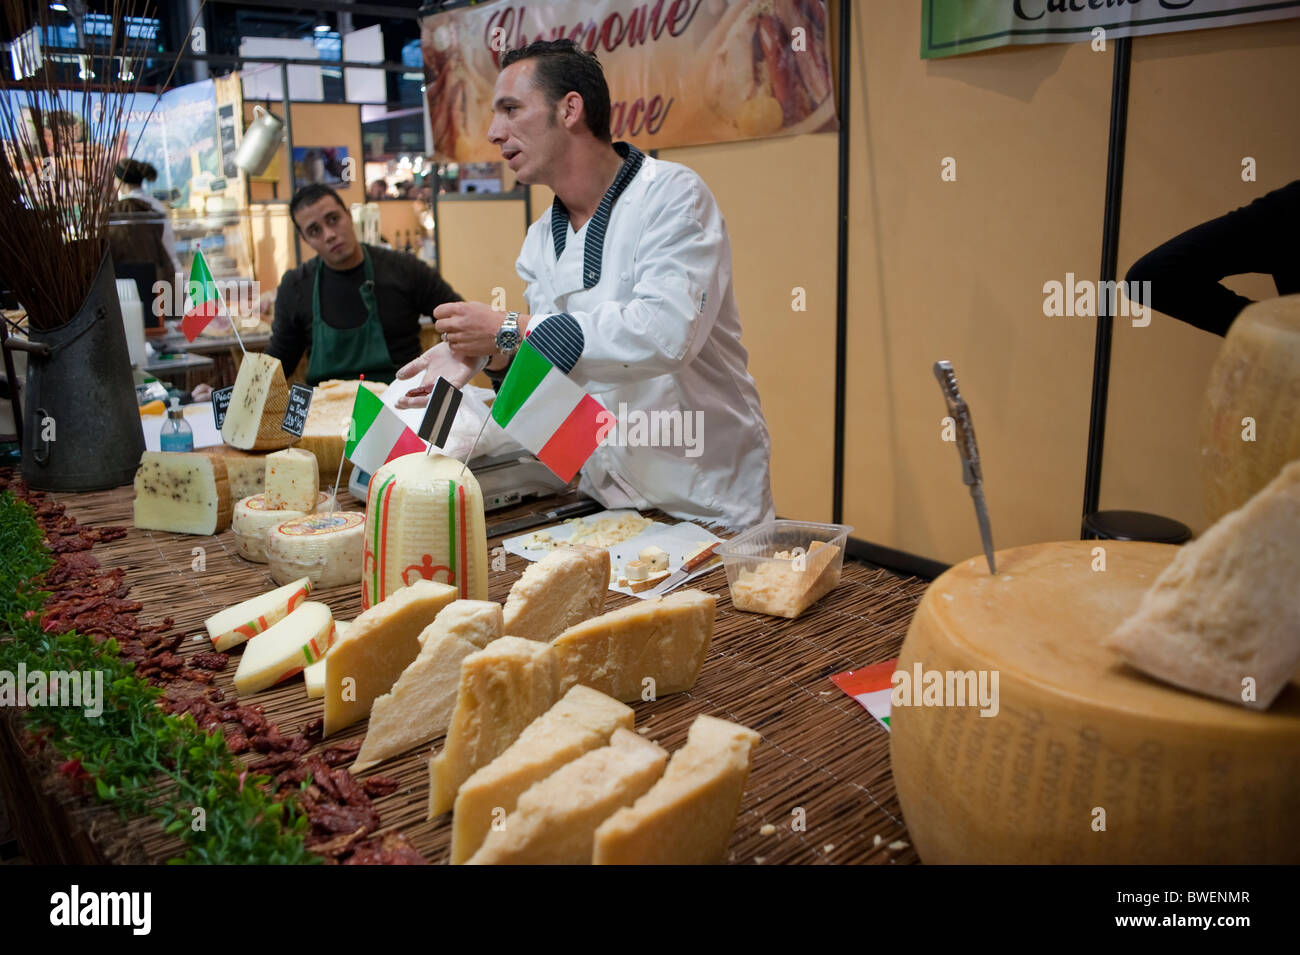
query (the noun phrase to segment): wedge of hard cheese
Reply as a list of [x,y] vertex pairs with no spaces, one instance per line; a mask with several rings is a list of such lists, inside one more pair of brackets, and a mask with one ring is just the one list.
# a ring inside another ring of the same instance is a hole
[[224,461],[220,457],[199,453],[158,452],[144,451],[134,481],[134,524],[136,528],[193,534],[212,535],[228,527],[231,520],[232,506],[228,478]]
[[568,628],[553,643],[559,660],[561,692],[581,683],[627,703],[691,689],[707,653],[712,635],[717,597],[693,588],[621,608]]
[[456,589],[448,585],[421,580],[396,592],[389,598],[365,611],[356,618],[328,657],[324,717],[324,734],[329,735],[368,716],[374,700],[391,689],[403,671],[420,653],[419,635],[456,596]]
[[319,491],[319,476],[316,457],[308,451],[298,448],[287,448],[267,455],[265,478],[265,499],[268,508],[310,512],[315,508]]
[[283,418],[287,408],[289,392],[280,360],[264,353],[253,352],[245,355],[242,359],[221,431],[224,442],[238,449],[264,451],[288,447],[297,440],[296,436],[282,429]]
[[529,565],[512,587],[505,603],[505,633],[548,643],[569,627],[601,614],[604,609],[610,574],[610,556],[606,549],[578,545],[550,551],[543,559]]
[[224,444],[206,449],[207,453],[215,453],[220,455],[226,465],[230,484],[232,500],[237,501],[250,496],[263,493],[265,487],[266,455],[262,453],[252,453],[239,450]]
[[[325,691],[326,657],[304,669],[304,684],[308,698],[323,698]],[[345,635],[350,622],[335,621],[335,644]]]
[[703,715],[692,723],[686,745],[674,753],[662,778],[632,806],[618,810],[595,831],[593,863],[597,864],[654,864],[683,865],[723,863],[739,811],[753,751],[760,739],[758,733],[737,724]]
[[1300,600],[1296,592],[1300,579],[1300,460],[1287,465],[1276,478],[1239,509],[1226,515],[1195,541],[1182,547],[1171,564],[1159,575],[1134,614],[1119,626],[1107,642],[1126,662],[1166,682],[1255,709],[1266,709],[1290,681],[1300,661]]
[[489,832],[481,848],[468,860],[468,864],[553,864],[584,865],[591,864],[595,831],[603,821],[647,792],[661,776],[669,754],[656,744],[624,728],[614,731],[608,746],[591,751],[564,766],[520,795],[515,811],[507,816],[502,829]]
[[506,750],[532,721],[549,709],[558,697],[558,666],[552,645],[506,635],[462,660],[456,706],[442,751],[429,762],[430,788],[428,815],[430,819],[452,808],[460,786],[479,768],[486,765]]
[[248,642],[243,652],[234,680],[237,693],[241,696],[256,692],[288,679],[326,656],[334,640],[334,625],[331,612],[324,604],[308,601],[267,630]]
[[595,690],[579,685],[572,688],[550,709],[531,723],[508,749],[490,763],[479,769],[461,786],[454,805],[451,862],[456,865],[465,862],[477,851],[492,828],[494,819],[514,811],[521,794],[565,765],[590,751],[607,745],[616,729],[633,730],[635,714],[631,708]]
[[225,651],[265,631],[284,618],[305,600],[311,591],[310,578],[304,577],[276,589],[249,599],[219,612],[205,621],[205,626],[216,651]]
[[463,659],[503,635],[501,605],[490,601],[456,600],[446,606],[419,636],[420,654],[403,672],[390,692],[377,698],[372,707],[366,738],[352,768],[355,773],[446,732],[455,708]]

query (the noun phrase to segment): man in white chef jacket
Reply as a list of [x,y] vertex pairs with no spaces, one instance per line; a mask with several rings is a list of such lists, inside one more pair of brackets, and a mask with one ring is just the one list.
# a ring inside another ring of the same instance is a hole
[[774,517],[769,475],[770,439],[747,360],[732,282],[730,245],[723,217],[701,177],[683,165],[651,159],[627,143],[610,143],[608,87],[596,58],[566,40],[537,42],[504,55],[494,95],[494,119],[487,135],[522,183],[548,185],[557,195],[552,207],[529,228],[515,268],[525,281],[529,314],[502,313],[481,302],[441,304],[434,314],[443,342],[397,372],[400,379],[425,374],[401,405],[422,406],[439,374],[462,386],[483,356],[491,356],[487,374],[499,383],[522,334],[547,343],[563,372],[615,414],[658,411],[680,412],[685,439],[676,446],[620,446],[623,429],[614,430],[583,467],[580,489],[608,507],[659,508],[675,516],[741,529]]

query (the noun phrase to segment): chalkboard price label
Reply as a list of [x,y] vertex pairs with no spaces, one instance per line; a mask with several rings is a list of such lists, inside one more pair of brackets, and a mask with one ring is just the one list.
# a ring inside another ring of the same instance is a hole
[[313,388],[296,382],[291,387],[287,407],[281,427],[285,431],[298,437],[302,437],[306,422],[313,394]]
[[211,393],[212,408],[216,427],[219,432],[222,428],[233,392],[234,386],[232,385],[221,389],[215,390]]

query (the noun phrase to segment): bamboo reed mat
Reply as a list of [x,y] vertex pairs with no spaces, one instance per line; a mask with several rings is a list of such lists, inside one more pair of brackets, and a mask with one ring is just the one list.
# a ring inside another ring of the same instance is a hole
[[[846,560],[841,585],[797,621],[735,611],[721,568],[691,584],[720,596],[710,652],[693,690],[634,705],[638,730],[672,752],[684,744],[689,725],[697,715],[708,714],[743,724],[762,734],[728,855],[732,863],[917,863],[903,822],[890,769],[888,733],[856,702],[829,681],[832,674],[895,658],[926,583]],[[97,545],[92,552],[105,568],[125,567],[133,599],[143,602],[142,623],[173,616],[175,627],[189,635],[181,652],[210,650],[202,621],[217,611],[276,586],[266,567],[238,557],[230,530],[211,538],[132,529],[123,540]],[[428,745],[359,775],[386,774],[401,781],[396,793],[375,800],[383,831],[400,830],[429,861],[440,864],[449,858],[450,815],[426,822]],[[148,818],[123,822],[99,809],[80,813],[106,858],[126,862],[163,862],[181,848]],[[307,700],[300,677],[244,701],[264,705],[266,715],[287,735],[322,714],[322,700]],[[72,516],[85,525],[132,525],[132,490],[128,487],[103,492],[56,495]],[[351,620],[360,613],[360,584],[315,591],[312,598],[328,604],[338,620]],[[509,554],[506,571],[489,573],[489,598],[501,602],[528,562]],[[232,698],[237,652],[215,682]],[[365,733],[365,722],[317,744],[315,751]],[[555,506],[552,500],[489,516],[494,521]],[[607,610],[636,599],[611,593]],[[339,494],[344,509],[362,509],[348,494]],[[803,809],[804,829],[796,829],[797,809]]]

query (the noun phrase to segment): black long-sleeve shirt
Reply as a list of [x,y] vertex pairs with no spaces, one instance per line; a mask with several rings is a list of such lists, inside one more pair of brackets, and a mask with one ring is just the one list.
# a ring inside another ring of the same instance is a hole
[[1254,272],[1272,275],[1279,296],[1300,292],[1300,179],[1225,215],[1191,228],[1146,254],[1131,267],[1126,277],[1129,282],[1151,281],[1149,305],[1162,313],[1223,337],[1239,313],[1252,301],[1219,284],[1225,276]]
[[[367,245],[373,267],[379,316],[392,362],[399,368],[420,355],[419,320],[444,302],[463,300],[438,272],[411,254]],[[312,343],[312,300],[317,263],[315,258],[285,273],[278,288],[270,342],[265,352],[281,360],[288,377]],[[365,279],[364,264],[339,272],[325,266],[321,276],[321,320],[336,329],[359,328],[368,318],[359,290]]]

